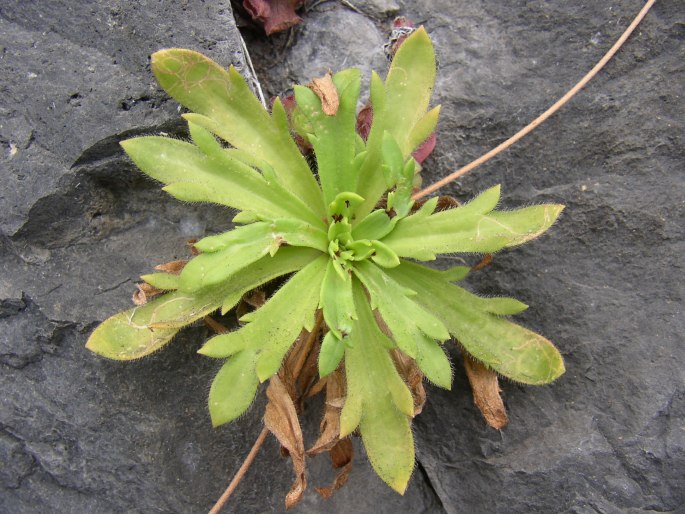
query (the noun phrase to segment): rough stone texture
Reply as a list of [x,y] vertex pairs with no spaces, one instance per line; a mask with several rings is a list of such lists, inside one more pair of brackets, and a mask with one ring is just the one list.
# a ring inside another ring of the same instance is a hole
[[[212,430],[206,406],[206,395],[217,364],[194,353],[209,334],[201,327],[190,329],[163,352],[142,361],[127,364],[105,361],[85,350],[84,343],[97,322],[129,306],[135,280],[155,264],[187,256],[185,240],[227,228],[230,214],[219,208],[188,206],[169,198],[124,159],[117,141],[135,134],[154,132],[185,135],[176,104],[157,87],[149,67],[148,54],[163,47],[178,46],[200,50],[226,65],[233,63],[246,73],[240,42],[228,1],[183,4],[178,2],[4,2],[0,10],[0,78],[2,85],[0,132],[3,188],[0,192],[0,371],[0,513],[206,512],[219,496],[259,433],[264,404],[261,399],[239,423]],[[328,504],[339,511],[366,511],[387,496],[388,508],[424,512],[440,502],[420,474],[405,499],[391,496],[363,459],[349,483],[353,486]],[[280,511],[293,474],[272,439],[262,452],[261,461],[234,497],[241,513]],[[333,478],[323,457],[313,461],[314,485],[324,485]],[[321,511],[323,501],[311,491],[302,511]]]
[[[161,131],[182,136],[176,105],[155,87],[146,56],[164,46],[183,46],[203,51],[224,64],[244,64],[228,2],[4,1],[0,7],[0,142],[2,149],[0,212],[0,512],[205,512],[219,495],[259,431],[262,399],[237,423],[213,431],[204,401],[216,363],[195,354],[207,331],[194,327],[154,357],[128,364],[101,361],[82,347],[95,323],[128,305],[135,278],[157,263],[185,256],[184,240],[226,227],[228,218],[222,209],[188,207],[168,198],[124,160],[115,142],[130,134]],[[456,353],[453,391],[430,390],[429,401],[415,425],[419,464],[407,495],[402,499],[381,483],[361,457],[347,486],[326,504],[311,491],[296,512],[595,512],[682,511],[685,507],[685,370],[683,304],[685,107],[683,103],[685,18],[679,0],[660,0],[618,56],[564,110],[508,152],[445,190],[464,199],[491,185],[501,182],[506,207],[553,200],[569,206],[559,223],[541,240],[501,255],[468,284],[484,294],[512,294],[532,306],[518,320],[553,339],[566,358],[568,373],[553,385],[537,388],[502,384],[511,422],[500,434],[486,427],[475,409]],[[543,2],[402,0],[400,14],[425,23],[435,42],[440,64],[434,102],[443,105],[437,151],[426,163],[427,182],[484,153],[533,118],[577,81],[607,50],[642,4],[639,0]],[[270,95],[340,66],[384,67],[381,45],[388,26],[376,1],[360,14],[330,0],[309,11],[296,31],[265,42],[251,35],[248,40],[259,76]],[[271,438],[232,502],[237,512],[279,511],[293,477]],[[332,478],[324,457],[312,461],[310,485],[319,485]]]

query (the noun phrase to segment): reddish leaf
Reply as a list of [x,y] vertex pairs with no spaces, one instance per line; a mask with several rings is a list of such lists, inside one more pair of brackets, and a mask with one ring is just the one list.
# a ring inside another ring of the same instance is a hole
[[472,390],[475,404],[479,409],[483,415],[488,425],[496,429],[500,429],[507,425],[508,419],[504,405],[500,395],[497,374],[492,370],[488,368],[480,362],[474,359],[468,354],[464,353],[464,363],[466,371]]
[[265,425],[287,451],[291,459],[296,478],[285,499],[286,510],[298,504],[301,499],[306,488],[305,465],[305,451],[302,431],[292,399],[279,377],[276,375],[271,378],[267,391],[268,402],[264,418]]
[[268,35],[285,30],[299,23],[302,19],[296,14],[295,10],[299,8],[304,4],[304,0],[244,0],[243,5],[254,21],[261,23],[264,27],[266,34]]
[[412,154],[414,158],[419,164],[423,163],[428,156],[432,153],[435,148],[436,144],[436,135],[434,131]]
[[366,105],[358,114],[356,128],[358,133],[364,141],[366,141],[370,132],[373,119],[373,109],[371,105]]
[[400,46],[415,29],[412,21],[405,17],[397,17],[393,22],[392,27],[392,31],[388,41],[384,46],[385,53],[388,59],[392,59]]
[[[366,141],[370,132],[373,120],[373,110],[371,105],[367,105],[361,109],[357,116],[356,127],[357,133]],[[432,153],[435,148],[437,139],[434,131],[424,142],[415,149],[412,155],[419,164],[423,163],[428,156]]]

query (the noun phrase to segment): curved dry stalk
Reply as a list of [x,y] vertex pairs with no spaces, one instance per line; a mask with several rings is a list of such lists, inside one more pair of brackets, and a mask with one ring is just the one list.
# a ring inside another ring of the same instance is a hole
[[590,81],[606,64],[620,48],[645,16],[656,0],[648,0],[642,9],[614,45],[602,58],[578,83],[541,115],[511,137],[499,145],[480,157],[444,178],[415,193],[412,197],[415,201],[435,191],[471,171],[508,148],[539,126],[556,112]]
[[260,433],[253,446],[240,468],[225,491],[209,512],[209,514],[217,514],[227,501],[235,490],[253,462],[259,450],[265,441],[269,431],[265,426]]

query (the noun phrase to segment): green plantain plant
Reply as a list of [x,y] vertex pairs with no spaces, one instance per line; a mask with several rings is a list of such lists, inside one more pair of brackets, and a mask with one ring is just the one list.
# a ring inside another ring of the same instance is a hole
[[[215,203],[237,210],[232,231],[203,238],[193,245],[198,254],[181,268],[142,276],[148,287],[164,292],[148,302],[111,317],[95,329],[86,346],[95,353],[116,360],[138,359],[163,347],[182,328],[217,311],[228,313],[252,292],[281,277],[281,288],[239,318],[243,326],[211,337],[198,353],[223,361],[209,392],[209,410],[214,427],[234,420],[248,409],[261,382],[270,381],[266,425],[289,451],[299,475],[297,497],[304,488],[304,469],[292,433],[286,435],[274,419],[299,412],[303,396],[326,389],[327,403],[321,437],[309,454],[339,449],[352,433],[359,433],[374,471],[392,488],[403,494],[414,468],[414,444],[410,422],[423,403],[422,377],[443,388],[451,387],[452,368],[442,344],[454,337],[469,359],[470,367],[526,384],[547,384],[565,372],[561,355],[547,339],[509,320],[528,306],[512,298],[481,298],[456,285],[471,269],[461,265],[442,272],[422,264],[444,254],[494,252],[525,243],[543,234],[556,220],[564,206],[549,203],[509,211],[495,210],[500,198],[500,186],[490,188],[463,206],[447,209],[436,197],[420,203],[412,198],[419,167],[412,154],[435,130],[440,107],[427,110],[436,72],[434,49],[425,30],[420,27],[399,47],[385,80],[373,73],[369,92],[374,117],[366,140],[355,131],[361,73],[350,68],[295,88],[296,107],[289,113],[278,98],[269,112],[261,105],[235,68],[225,70],[204,56],[190,50],[168,49],[153,54],[152,68],[161,86],[185,107],[191,142],[156,136],[138,137],[121,142],[126,153],[144,173],[165,184],[164,190],[182,201]],[[295,138],[312,146],[316,164],[312,171]]]

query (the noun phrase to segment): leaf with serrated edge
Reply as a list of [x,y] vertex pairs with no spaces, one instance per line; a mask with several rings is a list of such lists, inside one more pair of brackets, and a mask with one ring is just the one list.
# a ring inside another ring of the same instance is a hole
[[[401,257],[414,258],[420,260],[433,260],[439,254],[462,252],[492,253],[507,247],[517,246],[539,236],[552,226],[564,207],[557,204],[545,204],[509,211],[488,211],[484,214],[482,208],[477,209],[467,204],[466,206],[435,213],[426,218],[418,219],[410,216],[399,221],[394,230],[382,241]],[[481,207],[480,196],[470,203]],[[489,207],[492,203],[485,203],[484,207]],[[485,192],[490,193],[494,188]]]
[[356,134],[355,129],[357,100],[359,95],[360,83],[359,70],[348,69],[336,74],[332,80],[338,91],[340,103],[336,115],[328,115],[323,112],[321,102],[311,89],[302,87],[295,87],[295,95],[300,113],[308,119],[312,133],[309,138],[316,154],[319,177],[326,206],[333,201],[337,194],[346,191],[355,191],[357,180],[353,163],[356,147]]
[[372,307],[378,309],[383,319],[392,333],[394,340],[403,352],[413,358],[417,357],[417,341],[425,334],[431,338],[443,341],[449,338],[449,333],[441,321],[416,303],[407,295],[412,293],[391,278],[378,267],[368,262],[360,262],[355,267],[355,272],[370,294]]
[[232,65],[227,71],[206,56],[190,50],[170,49],[153,53],[151,60],[152,68],[158,81],[168,94],[192,111],[186,118],[223,138],[235,147],[261,156],[275,169],[284,185],[298,197],[302,199],[320,215],[324,213],[318,186],[305,160],[287,131],[272,119],[253,94],[242,76]]
[[175,334],[183,327],[219,308],[228,296],[234,299],[231,307],[236,304],[245,292],[283,274],[298,270],[316,258],[321,253],[313,250],[297,248],[285,248],[274,257],[266,257],[244,269],[234,280],[227,284],[205,289],[191,295],[177,291],[166,294],[145,304],[114,315],[97,327],[88,340],[86,347],[93,352],[108,358],[118,360],[130,360],[143,357],[157,350],[170,341]]
[[166,191],[185,201],[200,201],[217,203],[238,209],[255,212],[268,219],[284,217],[291,218],[299,218],[315,225],[323,222],[303,202],[273,184],[269,184],[259,173],[249,166],[232,157],[228,151],[222,151],[219,157],[210,157],[193,144],[169,138],[156,136],[144,136],[122,141],[121,145],[140,170],[155,179],[167,184]]
[[391,131],[401,148],[406,159],[415,148],[411,146],[410,137],[413,129],[425,115],[435,81],[436,69],[435,55],[432,44],[428,35],[424,28],[420,27],[403,42],[392,61],[385,83],[386,93],[386,102],[383,118],[386,130]]
[[347,436],[359,426],[363,442],[373,468],[386,483],[401,494],[405,491],[414,466],[414,447],[409,418],[414,412],[413,399],[409,390],[397,371],[387,349],[386,337],[377,326],[361,285],[355,281],[354,294],[358,318],[351,334],[352,346],[345,349],[345,365],[347,380],[347,395],[340,419],[340,438]]
[[401,266],[386,272],[401,284],[417,291],[416,301],[432,311],[447,327],[450,332],[464,347],[474,357],[499,373],[515,381],[535,385],[549,383],[559,377],[565,370],[562,357],[552,343],[543,337],[504,318],[489,313],[485,307],[488,299],[482,299],[457,286],[447,283],[438,272],[417,264],[403,261]]
[[328,257],[323,254],[296,274],[260,308],[241,319],[250,323],[232,333],[217,335],[211,339],[199,350],[201,354],[216,358],[227,357],[245,349],[259,351],[256,369],[260,381],[264,381],[277,371],[284,356],[303,328],[310,330],[314,322],[314,314],[318,306],[320,289]]

